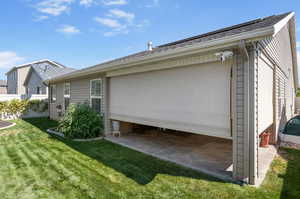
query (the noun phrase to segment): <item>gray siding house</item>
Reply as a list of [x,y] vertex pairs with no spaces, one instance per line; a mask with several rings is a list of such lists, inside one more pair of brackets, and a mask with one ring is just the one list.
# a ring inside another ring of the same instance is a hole
[[0,80],[0,94],[7,94],[7,84],[5,80]]
[[26,89],[26,93],[27,95],[40,94],[47,94],[47,85],[43,83],[45,80],[53,78],[57,76],[69,73],[75,71],[75,69],[69,68],[55,62],[54,62],[44,61],[46,62],[42,62],[31,64],[31,66],[24,82],[24,85]]
[[35,94],[42,94],[47,95],[47,86],[42,82],[47,79],[74,71],[74,69],[66,67],[56,62],[49,60],[40,60],[33,62],[29,63],[20,65],[14,67],[6,73],[7,77],[7,86],[8,94],[30,95]]
[[[144,125],[177,131],[188,134],[200,135],[217,138],[222,140],[214,143],[213,151],[204,155],[216,157],[218,153],[223,154],[222,148],[217,147],[227,142],[230,152],[226,155],[231,165],[223,173],[230,173],[230,177],[234,180],[250,184],[260,184],[263,179],[275,153],[270,148],[264,149],[259,146],[260,135],[265,132],[270,132],[272,144],[277,144],[278,134],[284,123],[295,114],[295,93],[298,86],[298,75],[295,33],[295,18],[294,13],[287,13],[258,19],[152,48],[150,43],[148,50],[56,77],[45,82],[52,88],[49,94],[50,104],[50,118],[59,119],[60,111],[64,112],[66,108],[65,103],[79,103],[88,102],[96,111],[100,111],[104,117],[105,132],[108,137],[113,131],[126,131],[131,128],[129,124],[135,124]],[[62,106],[64,110],[57,110],[58,105]],[[213,175],[214,171],[202,170]],[[203,148],[211,146],[208,142]],[[180,156],[189,156],[188,152]]]

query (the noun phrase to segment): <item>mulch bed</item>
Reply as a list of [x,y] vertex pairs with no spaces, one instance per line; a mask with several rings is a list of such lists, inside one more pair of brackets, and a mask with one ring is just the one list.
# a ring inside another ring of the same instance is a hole
[[0,129],[3,128],[7,127],[13,124],[13,123],[6,121],[4,121],[0,120]]

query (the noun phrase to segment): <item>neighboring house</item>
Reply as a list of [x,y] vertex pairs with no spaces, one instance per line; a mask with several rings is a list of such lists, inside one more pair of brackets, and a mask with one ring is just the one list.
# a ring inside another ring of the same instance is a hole
[[74,69],[66,67],[56,62],[49,60],[42,60],[29,63],[16,66],[6,73],[7,77],[7,82],[8,94],[17,94],[21,95],[28,94],[26,95],[39,94],[47,94],[47,86],[42,82],[47,79],[52,78],[56,76],[65,74],[74,71]]
[[47,94],[47,87],[48,86],[43,83],[45,80],[53,78],[59,75],[61,75],[75,71],[75,69],[69,68],[66,67],[59,64],[54,65],[47,61],[33,64],[31,64],[31,67],[24,82],[24,85],[26,89],[26,93],[27,95],[38,94]]
[[92,107],[103,114],[104,118],[105,133],[110,134],[112,130],[111,121],[117,121],[133,123],[217,137],[232,141],[232,174],[232,178],[251,184],[259,184],[264,176],[262,169],[259,165],[266,164],[259,145],[259,136],[266,131],[272,132],[272,142],[277,143],[278,132],[285,121],[292,117],[295,111],[295,89],[298,85],[297,56],[295,34],[295,17],[293,12],[259,19],[189,38],[152,48],[150,43],[148,50],[80,70],[48,80],[51,89],[50,96],[50,118],[59,119],[59,111],[56,106],[66,107],[65,102],[78,103],[89,102]]
[[0,94],[7,94],[7,84],[5,80],[0,80]]

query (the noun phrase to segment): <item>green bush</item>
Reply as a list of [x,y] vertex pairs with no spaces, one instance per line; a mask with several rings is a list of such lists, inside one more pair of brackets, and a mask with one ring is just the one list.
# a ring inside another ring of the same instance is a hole
[[3,113],[4,113],[13,117],[18,117],[22,114],[30,109],[34,111],[35,112],[45,112],[48,108],[48,104],[47,100],[26,100],[12,99],[14,100],[6,101],[1,101],[0,104],[0,114]]
[[46,100],[40,100],[36,99],[34,100],[30,100],[28,104],[28,109],[31,109],[32,111],[41,113],[46,111],[48,108],[48,101]]
[[103,126],[102,117],[89,106],[90,105],[84,104],[70,104],[64,116],[59,122],[58,131],[64,134],[66,138],[75,139],[80,139],[93,138],[98,137],[103,134]]
[[7,112],[9,112],[9,113],[14,115],[19,116],[25,111],[27,110],[28,102],[28,100],[24,100],[14,99],[10,101],[7,104]]
[[300,97],[300,88],[298,88],[297,91],[296,96],[299,97]]

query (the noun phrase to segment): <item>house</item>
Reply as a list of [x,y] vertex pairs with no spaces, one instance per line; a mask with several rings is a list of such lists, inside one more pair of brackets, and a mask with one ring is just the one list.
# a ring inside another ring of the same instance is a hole
[[[108,137],[114,131],[126,132],[132,130],[133,125],[143,125],[176,131],[186,136],[176,140],[176,150],[172,144],[167,147],[158,147],[160,151],[155,151],[164,138],[152,139],[149,147],[134,136],[111,139],[117,142],[123,140],[124,145],[133,145],[137,148],[169,160],[177,158],[175,162],[185,161],[186,165],[193,163],[192,168],[199,166],[200,170],[221,178],[228,174],[233,180],[256,185],[261,183],[276,152],[275,147],[261,148],[259,144],[262,133],[271,132],[271,143],[276,144],[278,140],[278,133],[286,121],[295,114],[295,93],[298,83],[297,60],[295,30],[295,14],[292,12],[258,19],[189,38],[154,47],[149,43],[148,50],[56,77],[46,81],[52,90],[49,94],[50,102],[50,117],[57,120],[66,108],[65,103],[79,103],[88,102],[97,111],[101,112],[104,117],[105,132]],[[189,136],[200,140],[198,145],[192,140],[185,141]],[[199,159],[196,153],[203,154]],[[61,104],[62,110],[56,108]],[[189,144],[194,146],[190,151]],[[225,162],[226,167],[220,167]],[[193,158],[185,160],[188,156]],[[173,147],[171,152],[168,147]],[[206,165],[201,168],[201,163]]]
[[5,80],[0,80],[0,94],[7,94],[7,84]]
[[62,75],[74,71],[74,69],[66,67],[56,62],[49,60],[40,60],[33,62],[29,63],[20,65],[14,67],[6,73],[7,77],[7,86],[8,94],[30,95],[35,94],[47,94],[47,86],[42,82],[49,78],[52,78],[58,75]]
[[62,65],[52,61],[54,64],[48,61],[44,62],[41,62],[33,64],[31,64],[31,66],[23,84],[26,89],[26,94],[32,95],[33,94],[47,94],[47,87],[43,82],[48,79],[50,79],[59,75],[61,75],[75,71],[75,69],[69,68],[66,67]]

